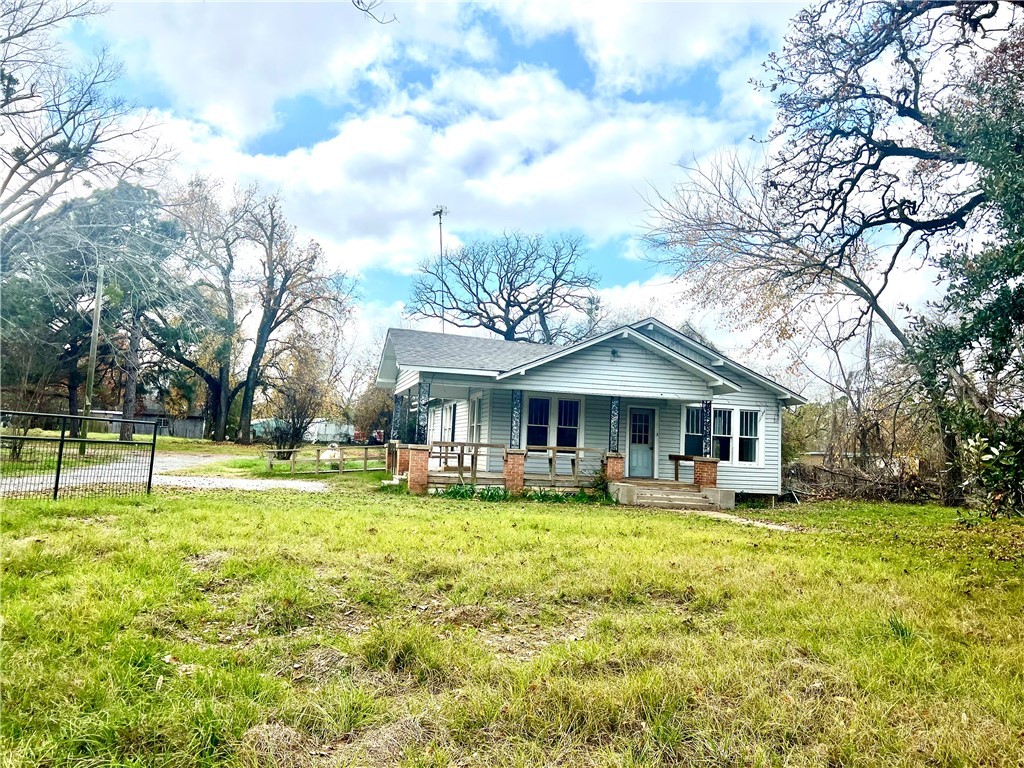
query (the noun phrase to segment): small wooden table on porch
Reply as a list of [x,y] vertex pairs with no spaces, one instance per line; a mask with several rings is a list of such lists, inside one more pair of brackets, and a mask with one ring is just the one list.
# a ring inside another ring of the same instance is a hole
[[686,454],[669,454],[668,459],[674,463],[674,478],[675,482],[679,482],[679,462],[692,462],[696,459],[704,457]]

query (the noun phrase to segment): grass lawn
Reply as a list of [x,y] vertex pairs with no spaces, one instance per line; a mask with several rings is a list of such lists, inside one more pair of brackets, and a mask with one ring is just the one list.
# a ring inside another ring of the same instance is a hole
[[46,766],[339,765],[960,765],[1021,766],[1024,757],[1024,523],[1006,520],[964,530],[944,508],[858,504],[805,505],[757,515],[796,524],[801,532],[770,531],[693,516],[611,507],[413,498],[377,490],[372,479],[344,475],[331,495],[273,492],[161,493],[139,500],[16,501],[3,505],[1,751],[4,765]]

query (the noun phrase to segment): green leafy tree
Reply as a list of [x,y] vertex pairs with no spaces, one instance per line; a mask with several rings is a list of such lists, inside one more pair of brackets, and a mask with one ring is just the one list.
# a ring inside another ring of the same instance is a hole
[[[986,160],[978,141],[949,118],[962,104],[967,87],[959,78],[989,56],[993,40],[1012,37],[1020,23],[1019,2],[962,3],[946,0],[924,3],[877,0],[843,3],[826,0],[798,13],[780,52],[769,57],[766,80],[758,85],[775,100],[778,114],[764,165],[729,156],[689,169],[688,177],[671,193],[653,199],[647,239],[655,247],[651,256],[687,279],[705,302],[729,309],[732,315],[764,328],[778,342],[793,339],[818,318],[833,324],[841,311],[847,314],[834,336],[841,342],[857,338],[877,319],[915,363],[922,360],[904,314],[893,307],[887,291],[903,272],[923,263],[934,263],[962,243],[964,230],[982,233],[992,228],[999,204],[994,193],[998,181],[978,183],[979,170],[1003,161],[1005,147]],[[919,377],[931,402],[948,465],[943,491],[946,503],[959,503],[962,489],[958,458],[959,433],[944,407],[947,390],[933,387],[925,370]],[[942,372],[964,399],[978,398],[977,381],[952,369]]]

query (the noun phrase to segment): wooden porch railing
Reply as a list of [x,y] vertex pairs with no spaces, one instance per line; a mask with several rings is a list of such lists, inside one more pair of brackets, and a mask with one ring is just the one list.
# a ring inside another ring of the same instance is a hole
[[479,461],[481,457],[486,458],[491,450],[500,451],[503,458],[506,445],[490,443],[445,442],[434,442],[429,445],[428,460],[436,458],[440,460],[442,471],[454,472],[458,473],[460,483],[465,483],[465,471],[469,470],[469,484],[476,484]]
[[553,483],[557,475],[557,467],[558,457],[569,457],[572,479],[578,483],[581,463],[585,454],[589,453],[603,455],[603,449],[597,448],[546,446],[527,446],[527,460],[534,454],[540,453],[546,455],[548,462],[549,476]]
[[[485,459],[493,450],[504,458],[506,447],[503,443],[479,443],[438,441],[429,444],[428,460],[440,460],[440,471],[457,473],[461,483],[467,482],[476,484],[481,457]],[[527,459],[541,455],[547,458],[549,477],[553,485],[556,477],[570,477],[578,485],[582,466],[588,453],[599,458],[604,454],[603,449],[597,448],[546,446],[526,446]],[[558,459],[569,459],[570,471],[568,475],[558,472]]]

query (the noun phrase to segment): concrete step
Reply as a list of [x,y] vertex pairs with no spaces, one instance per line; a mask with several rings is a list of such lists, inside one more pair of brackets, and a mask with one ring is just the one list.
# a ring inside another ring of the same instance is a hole
[[695,492],[655,492],[637,491],[636,495],[636,499],[663,500],[707,500],[707,497],[702,494]]
[[665,509],[691,509],[716,510],[719,506],[696,490],[677,488],[668,489],[664,488],[637,488],[635,498],[636,505],[650,506]]
[[691,483],[669,483],[659,480],[625,480],[624,483],[637,488],[638,490],[643,489],[675,491],[699,491],[699,486]]
[[676,503],[668,502],[651,503],[643,502],[638,502],[639,505],[669,510],[689,510],[718,511],[717,505],[707,502],[703,504],[699,504],[690,502],[680,502]]

